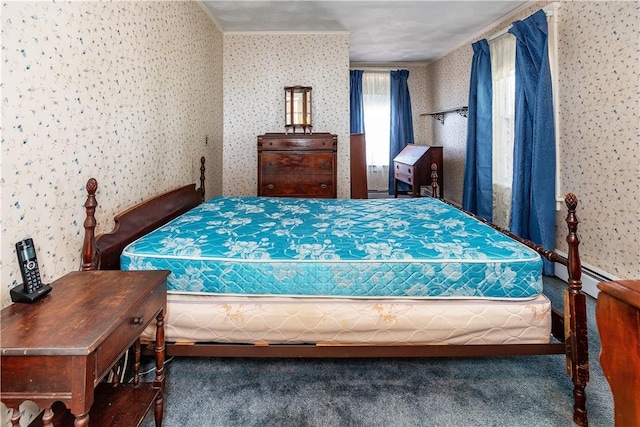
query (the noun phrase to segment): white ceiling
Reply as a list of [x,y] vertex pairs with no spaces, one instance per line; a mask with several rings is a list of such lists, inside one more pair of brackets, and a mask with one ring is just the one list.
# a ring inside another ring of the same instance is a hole
[[488,1],[481,0],[459,1],[437,1],[425,0],[403,1],[303,1],[247,1],[243,0],[231,1],[201,0],[223,32],[298,32],[303,31],[350,32],[350,61],[360,63],[427,62],[441,57],[528,2],[527,0],[510,0]]

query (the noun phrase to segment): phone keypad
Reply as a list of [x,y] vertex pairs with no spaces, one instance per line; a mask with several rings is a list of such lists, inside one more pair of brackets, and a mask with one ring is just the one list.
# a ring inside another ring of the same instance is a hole
[[28,292],[30,293],[42,288],[42,284],[39,272],[39,269],[36,261],[30,260],[24,266],[25,279],[28,288]]

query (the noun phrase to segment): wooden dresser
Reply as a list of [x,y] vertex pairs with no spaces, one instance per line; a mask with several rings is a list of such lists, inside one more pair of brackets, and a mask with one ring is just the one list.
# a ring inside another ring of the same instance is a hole
[[431,175],[432,171],[431,167],[434,162],[437,165],[438,181],[438,196],[443,199],[443,152],[442,147],[409,144],[395,157],[393,162],[394,174],[394,196],[397,197],[398,191],[398,182],[403,182],[411,186],[410,196],[415,197],[420,196],[420,186],[427,186],[429,191],[429,195],[431,195]]
[[640,426],[640,280],[621,280],[601,283],[597,286],[601,291],[598,297],[596,308],[596,319],[601,340],[601,346],[600,363],[611,388],[614,400],[614,414],[616,426]]
[[258,196],[292,197],[337,198],[337,136],[329,133],[298,134],[268,133],[258,137]]

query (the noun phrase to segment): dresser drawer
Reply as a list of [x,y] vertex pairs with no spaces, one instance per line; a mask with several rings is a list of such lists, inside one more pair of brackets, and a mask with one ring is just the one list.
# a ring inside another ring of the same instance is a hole
[[260,193],[263,196],[307,197],[330,198],[335,197],[335,188],[330,175],[280,175],[274,176],[264,177]]
[[161,309],[165,308],[166,295],[163,287],[155,289],[152,293],[148,295],[142,303],[121,318],[124,320],[118,325],[113,333],[101,344],[96,353],[96,381],[103,377],[124,351],[132,345],[150,323],[155,322],[155,318]]
[[298,175],[317,174],[324,175],[333,173],[334,165],[334,156],[329,153],[278,153],[262,153],[262,167],[261,172],[264,177],[271,175],[280,175],[284,173],[288,175]]
[[283,135],[273,136],[267,133],[267,135],[259,138],[258,149],[262,151],[269,151],[276,150],[280,151],[295,150],[336,150],[336,144],[331,135],[324,135],[320,134],[316,135]]
[[394,162],[394,169],[396,173],[399,173],[403,175],[401,176],[409,176],[413,175],[414,171],[414,167],[411,165],[409,165],[397,162]]
[[394,177],[399,181],[404,182],[409,184],[413,184],[414,176],[414,171],[413,166],[395,162],[394,165]]

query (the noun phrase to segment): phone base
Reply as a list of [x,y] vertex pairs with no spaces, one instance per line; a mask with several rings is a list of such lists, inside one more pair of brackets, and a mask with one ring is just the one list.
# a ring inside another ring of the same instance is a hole
[[11,289],[10,292],[11,298],[13,302],[32,303],[48,294],[52,289],[49,285],[44,285],[36,291],[31,293],[25,293],[23,284]]

